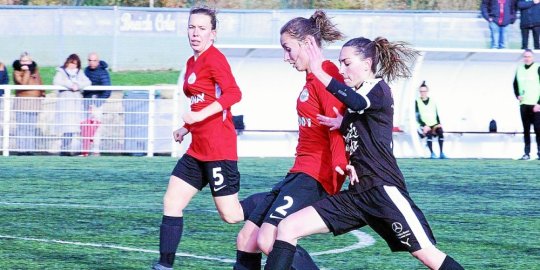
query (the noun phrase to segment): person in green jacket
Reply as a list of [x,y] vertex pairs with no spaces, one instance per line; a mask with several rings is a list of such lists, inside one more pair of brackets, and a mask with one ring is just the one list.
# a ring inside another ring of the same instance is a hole
[[521,118],[524,130],[523,133],[525,147],[524,148],[524,154],[519,160],[530,160],[530,148],[531,143],[530,134],[530,126],[533,125],[536,137],[537,149],[537,157],[540,161],[540,112],[538,109],[540,102],[540,65],[534,62],[534,54],[532,50],[526,49],[523,54],[523,59],[524,65],[520,65],[517,69],[513,85],[516,98],[519,100]]
[[430,158],[433,159],[437,158],[436,154],[434,153],[432,145],[433,137],[438,137],[438,141],[440,149],[439,159],[445,159],[447,158],[443,151],[444,137],[443,129],[438,114],[437,107],[435,103],[428,95],[429,89],[424,80],[422,84],[419,88],[420,95],[417,99],[415,103],[416,118],[420,126],[418,132],[421,138],[427,138],[427,145],[431,153]]

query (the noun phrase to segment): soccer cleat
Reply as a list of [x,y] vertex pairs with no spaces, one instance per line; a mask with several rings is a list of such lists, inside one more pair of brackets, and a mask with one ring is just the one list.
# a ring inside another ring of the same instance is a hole
[[158,263],[156,263],[152,266],[151,270],[173,270],[173,268],[171,267],[166,267]]
[[446,155],[443,153],[441,153],[439,158],[442,159],[447,159]]
[[434,154],[436,153],[431,153],[430,159],[431,157],[431,159],[435,159],[438,157]]
[[518,159],[520,160],[530,160],[530,156],[528,154],[524,154],[521,158]]

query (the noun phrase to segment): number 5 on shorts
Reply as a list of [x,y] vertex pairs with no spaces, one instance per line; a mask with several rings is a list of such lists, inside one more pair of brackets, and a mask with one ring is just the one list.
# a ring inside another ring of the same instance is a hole
[[222,168],[220,167],[216,167],[215,169],[214,167],[212,171],[213,177],[215,181],[214,185],[217,186],[219,186],[223,184],[224,180],[224,178],[221,172]]

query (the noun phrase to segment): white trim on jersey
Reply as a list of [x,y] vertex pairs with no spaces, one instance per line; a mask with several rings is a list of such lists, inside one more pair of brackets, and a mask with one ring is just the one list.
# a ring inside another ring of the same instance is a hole
[[385,184],[384,189],[392,201],[404,217],[406,221],[420,245],[421,249],[429,247],[433,245],[429,239],[419,220],[413,210],[409,202],[401,193],[395,186],[386,186]]

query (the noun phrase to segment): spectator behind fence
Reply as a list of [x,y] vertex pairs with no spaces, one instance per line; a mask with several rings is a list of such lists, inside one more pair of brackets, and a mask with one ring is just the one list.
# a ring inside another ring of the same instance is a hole
[[[106,62],[99,59],[99,55],[94,52],[88,55],[88,66],[85,68],[84,73],[90,80],[92,85],[97,86],[106,86],[111,85],[111,82],[109,72],[107,69],[108,65]],[[100,107],[111,94],[111,90],[103,90],[95,91],[84,91],[82,96],[86,99],[92,99],[85,102],[85,110],[87,110],[91,104],[95,105],[96,107]]]
[[530,129],[531,123],[534,127],[534,131],[536,136],[537,150],[537,157],[540,161],[540,111],[535,110],[535,106],[538,107],[540,103],[540,65],[534,62],[534,55],[531,49],[526,49],[523,54],[523,60],[524,64],[519,66],[517,69],[513,84],[514,92],[516,97],[520,103],[520,113],[524,131],[524,154],[519,160],[530,160],[530,148],[531,143],[530,136]]
[[62,66],[58,67],[53,82],[54,85],[62,86],[67,88],[67,90],[59,90],[56,105],[56,114],[55,118],[56,126],[56,132],[62,136],[61,153],[59,154],[67,156],[74,155],[77,151],[77,145],[74,144],[73,138],[79,135],[81,122],[84,120],[83,109],[83,98],[82,93],[83,89],[91,84],[91,82],[81,69],[81,62],[78,54],[71,54]]
[[[89,146],[93,145],[95,149],[99,150],[99,146],[101,141],[100,137],[100,133],[97,129],[99,128],[99,119],[98,115],[101,115],[102,110],[101,108],[106,99],[110,97],[111,93],[111,90],[103,90],[89,91],[87,90],[83,92],[84,102],[84,109],[87,113],[85,122],[91,124],[91,126],[83,125],[81,132],[83,137],[83,155],[88,155]],[[111,81],[109,71],[107,70],[108,64],[104,61],[100,61],[98,53],[93,52],[88,55],[88,65],[85,69],[84,72],[94,86],[106,86],[111,85]],[[99,155],[99,152],[94,152],[94,155]]]
[[514,23],[516,19],[517,1],[515,0],[482,0],[481,7],[481,12],[483,17],[488,21],[489,25],[491,41],[491,49],[502,49],[507,47],[506,33],[508,28],[507,26]]
[[518,0],[518,7],[520,11],[520,24],[522,39],[522,49],[528,49],[529,32],[532,31],[533,37],[533,41],[534,49],[540,49],[540,0]]
[[[14,101],[13,108],[16,118],[16,149],[19,155],[31,155],[37,150],[36,139],[38,135],[37,122],[42,103],[42,98],[46,95],[44,90],[31,89],[33,90],[15,90],[16,96]],[[37,64],[32,59],[28,53],[24,51],[19,58],[13,62],[13,77],[15,85],[41,85],[42,81]]]
[[[10,84],[9,83],[9,74],[7,66],[4,63],[0,62],[0,85]],[[4,94],[4,89],[0,89],[0,96],[1,98]]]
[[447,159],[443,151],[444,135],[441,123],[439,117],[437,107],[435,103],[428,95],[429,89],[424,80],[419,89],[420,97],[416,100],[415,105],[415,109],[417,120],[420,126],[418,130],[418,133],[422,139],[423,138],[427,137],[427,145],[430,151],[430,158],[432,159],[437,158],[433,150],[432,145],[433,137],[438,137],[438,139],[440,150],[440,159]]

